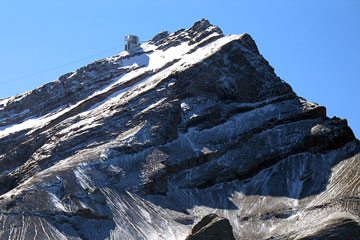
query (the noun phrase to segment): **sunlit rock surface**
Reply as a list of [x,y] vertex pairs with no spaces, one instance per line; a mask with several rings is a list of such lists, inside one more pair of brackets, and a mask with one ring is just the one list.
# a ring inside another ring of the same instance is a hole
[[0,239],[179,239],[184,240],[191,234],[196,223],[211,213],[229,221],[235,239],[340,239],[360,239],[359,212],[360,146],[344,119],[326,117],[326,108],[297,96],[288,84],[276,76],[273,69],[260,54],[253,39],[248,34],[224,36],[219,28],[210,24],[206,19],[195,23],[193,27],[173,33],[161,32],[151,40],[134,49],[88,65],[30,92],[18,96],[0,100]]

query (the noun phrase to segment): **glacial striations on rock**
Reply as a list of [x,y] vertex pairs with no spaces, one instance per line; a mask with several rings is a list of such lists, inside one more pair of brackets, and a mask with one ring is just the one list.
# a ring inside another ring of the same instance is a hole
[[[224,36],[221,30],[204,19],[190,27],[173,33],[161,32],[149,41],[132,50],[90,64],[39,88],[21,95],[0,100],[0,239],[173,239],[184,240],[193,233],[192,229],[203,217],[216,213],[215,231],[232,229],[234,239],[338,239],[345,235],[347,239],[359,239],[360,184],[359,180],[360,158],[360,145],[344,119],[327,117],[325,108],[296,95],[288,84],[279,78],[269,64],[260,54],[254,41],[248,34]],[[215,230],[210,226],[205,234]]]

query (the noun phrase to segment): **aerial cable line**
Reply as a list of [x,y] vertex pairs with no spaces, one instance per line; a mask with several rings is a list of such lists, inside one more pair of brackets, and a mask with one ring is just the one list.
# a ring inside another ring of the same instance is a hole
[[99,55],[103,53],[109,52],[109,51],[120,48],[122,46],[124,46],[124,44],[122,44],[115,47],[99,52],[91,55],[74,61],[64,64],[51,68],[41,71],[34,73],[29,74],[21,76],[8,80],[1,82],[0,83],[0,84],[4,84],[10,82],[17,81],[26,78],[35,76],[40,75],[44,73],[59,69],[64,67],[67,66],[83,61]]

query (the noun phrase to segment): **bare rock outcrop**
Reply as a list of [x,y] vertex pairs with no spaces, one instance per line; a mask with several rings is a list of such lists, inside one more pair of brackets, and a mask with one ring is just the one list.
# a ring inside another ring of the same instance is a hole
[[[174,33],[162,32],[149,41],[134,49],[92,63],[28,93],[0,100],[0,239],[180,239],[213,239],[219,234],[237,239],[336,239],[342,236],[358,236],[360,196],[360,144],[345,119],[327,116],[326,108],[296,95],[290,86],[276,75],[274,70],[259,52],[254,40],[247,34],[223,36],[222,30],[203,18],[188,29],[182,29]],[[207,216],[196,225],[199,216]]]
[[232,232],[232,228],[230,224],[229,220],[220,217],[215,214],[210,214],[202,218],[200,222],[195,225],[190,236],[187,237],[186,240],[206,240],[210,239],[215,240],[235,240],[235,239]]

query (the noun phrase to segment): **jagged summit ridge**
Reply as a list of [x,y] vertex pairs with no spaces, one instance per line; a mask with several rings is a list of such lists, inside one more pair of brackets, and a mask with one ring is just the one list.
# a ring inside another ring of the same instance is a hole
[[[166,48],[178,46],[182,42],[187,42],[183,45],[193,45],[188,48],[181,47],[183,49],[178,48],[180,54],[171,51],[169,55],[179,54],[177,57],[182,57],[187,51],[195,51],[198,47],[197,45],[201,46],[223,37],[222,31],[217,27],[210,24],[207,20],[204,19],[195,23],[194,26],[186,30],[180,30],[163,39],[164,43],[150,41],[150,44],[143,44],[144,46],[131,53],[124,52],[111,58],[101,60],[79,69],[75,72],[66,74],[57,80],[32,91],[19,96],[6,99],[0,103],[0,108],[10,116],[5,115],[0,123],[2,127],[21,122],[25,119],[43,116],[59,109],[64,105],[75,104],[83,98],[88,97],[95,93],[98,89],[109,85],[116,78],[133,70],[138,67],[143,67],[149,63],[149,53],[160,50],[164,51]],[[249,42],[249,36],[245,34],[241,36],[246,44]],[[178,60],[173,55],[171,59],[164,59],[167,63]],[[195,38],[198,44],[193,44]],[[233,37],[237,38],[237,36],[230,36],[229,38]],[[93,76],[96,71],[96,77]],[[154,69],[149,70],[154,71]]]
[[191,28],[187,29],[182,29],[172,34],[171,34],[167,31],[165,31],[161,32],[153,37],[150,41],[152,43],[156,45],[160,45],[165,42],[174,41],[188,41],[191,43],[199,42],[205,38],[211,35],[214,37],[222,37],[224,36],[222,30],[216,26],[212,25],[207,19],[203,19],[196,22],[195,23]]
[[224,36],[221,30],[204,19],[195,23],[191,28],[180,30],[174,33],[162,32],[149,41],[132,50],[90,64],[28,93],[0,101],[0,230],[0,238],[20,239],[45,238],[58,239],[184,239],[190,235],[192,226],[206,215],[214,213],[229,220],[235,239],[298,239],[316,236],[323,237],[328,233],[355,237],[359,232],[358,200],[359,184],[356,178],[359,168],[359,144],[345,120],[327,117],[325,108],[297,96],[288,84],[279,78],[269,64],[260,54],[253,39],[248,34]]

